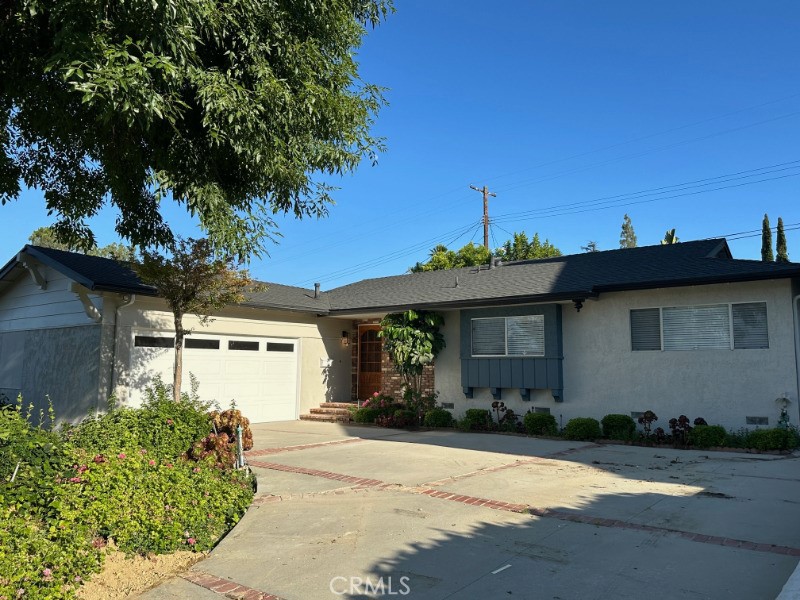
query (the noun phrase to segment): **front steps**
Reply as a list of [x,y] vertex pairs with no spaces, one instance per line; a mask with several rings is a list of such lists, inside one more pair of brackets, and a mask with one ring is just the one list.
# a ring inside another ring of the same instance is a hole
[[317,408],[311,408],[309,414],[300,415],[300,420],[309,421],[350,423],[351,419],[351,408],[356,406],[356,403],[324,402]]

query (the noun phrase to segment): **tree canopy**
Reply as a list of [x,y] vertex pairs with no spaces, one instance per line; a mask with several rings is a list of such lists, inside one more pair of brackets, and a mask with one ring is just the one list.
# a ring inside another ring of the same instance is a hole
[[51,226],[46,226],[35,229],[29,237],[29,241],[32,245],[49,248],[68,251],[78,251],[93,256],[97,256],[114,259],[119,261],[132,262],[135,260],[135,248],[131,246],[126,246],[120,243],[112,243],[106,246],[100,247],[95,247],[85,250],[59,241],[56,231]]
[[765,213],[762,223],[762,235],[761,258],[765,262],[770,262],[774,261],[774,255],[772,243],[772,233],[768,215]]
[[625,214],[621,228],[620,239],[620,248],[635,248],[637,245],[637,238],[630,218],[628,214]]
[[777,223],[776,250],[776,262],[781,262],[785,263],[789,261],[787,246],[783,222],[780,216]]
[[102,3],[65,0],[22,0],[0,3],[0,204],[18,198],[23,186],[43,190],[48,210],[57,216],[58,239],[71,246],[94,247],[94,237],[87,220],[109,203],[119,210],[116,232],[137,246],[169,245],[175,237],[161,209],[170,199],[197,218],[215,250],[240,257],[259,253],[276,225],[271,215],[288,212],[298,217],[326,215],[332,190],[321,178],[351,172],[365,157],[374,161],[383,144],[370,131],[373,119],[384,102],[381,89],[360,80],[355,54],[369,26],[376,26],[392,9],[391,0],[318,0],[314,2],[239,0],[173,0]]
[[670,230],[667,230],[664,237],[661,241],[661,245],[665,245],[676,244],[680,241],[676,233],[676,229],[674,228]]
[[[493,254],[483,246],[470,242],[457,251],[450,250],[444,245],[437,245],[431,250],[428,261],[422,263],[418,262],[411,268],[411,272],[418,272],[443,270],[488,264]],[[518,233],[514,232],[512,239],[507,241],[494,251],[494,256],[505,262],[510,261],[547,258],[562,255],[561,251],[547,240],[541,242],[537,232],[530,241],[524,232]]]

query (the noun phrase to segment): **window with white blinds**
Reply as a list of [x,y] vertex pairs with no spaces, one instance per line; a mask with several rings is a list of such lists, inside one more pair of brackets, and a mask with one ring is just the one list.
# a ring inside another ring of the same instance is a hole
[[472,356],[544,356],[544,315],[526,315],[505,317],[477,318],[471,320],[472,336]]
[[707,306],[668,307],[662,309],[663,344],[664,350],[731,349],[730,313],[729,305],[713,305]]
[[769,347],[766,302],[640,309],[630,310],[631,336],[632,351],[663,350],[764,349]]

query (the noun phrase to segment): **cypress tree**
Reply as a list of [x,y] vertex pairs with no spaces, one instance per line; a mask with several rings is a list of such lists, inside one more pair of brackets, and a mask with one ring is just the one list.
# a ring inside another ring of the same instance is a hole
[[620,237],[620,248],[635,248],[637,245],[637,238],[632,225],[631,220],[628,214],[625,214],[624,217]]
[[777,253],[776,260],[778,262],[787,263],[789,260],[783,222],[781,217],[778,217],[776,248]]
[[765,213],[762,224],[762,244],[761,253],[762,261],[766,262],[770,262],[774,261],[774,257],[772,245],[772,235],[768,215]]

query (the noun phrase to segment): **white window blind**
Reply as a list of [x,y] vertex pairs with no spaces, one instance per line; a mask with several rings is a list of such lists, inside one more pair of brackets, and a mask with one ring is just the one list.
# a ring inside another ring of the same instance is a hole
[[544,323],[544,315],[526,315],[522,316],[483,318],[471,319],[472,337],[472,356],[543,356],[545,352]]
[[731,340],[729,305],[721,305],[677,307],[664,307],[662,311],[664,350],[726,349],[731,349]]
[[732,309],[734,340],[734,349],[765,349],[769,348],[766,302],[747,303],[733,304]]
[[506,317],[507,337],[507,355],[512,356],[539,356],[544,355],[544,315],[526,315],[528,316]]
[[661,351],[661,341],[660,308],[650,308],[630,310],[631,337],[632,351]]
[[481,318],[472,320],[472,354],[480,356],[502,356],[506,354],[505,341],[505,318],[499,317],[497,318]]

